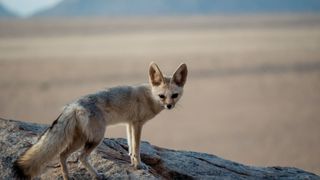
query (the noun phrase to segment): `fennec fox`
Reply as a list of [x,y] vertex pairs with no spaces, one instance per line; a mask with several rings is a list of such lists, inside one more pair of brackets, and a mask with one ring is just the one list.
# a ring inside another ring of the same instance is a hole
[[79,158],[82,163],[92,176],[99,179],[103,176],[97,172],[88,162],[88,156],[102,140],[105,132],[106,126],[117,124],[126,124],[127,128],[127,132],[128,152],[131,158],[131,165],[138,169],[143,168],[148,168],[141,162],[140,155],[140,142],[142,127],[145,123],[164,109],[172,109],[183,94],[183,88],[186,82],[188,72],[186,64],[181,64],[171,78],[163,75],[159,68],[155,63],[151,63],[149,70],[149,84],[145,84],[137,86],[122,86],[103,90],[94,94],[90,94],[82,97],[74,102],[65,106],[64,110],[48,129],[44,133],[37,142],[16,160],[13,167],[15,174],[18,179],[31,179],[39,174],[46,163],[59,154],[61,167],[64,180],[69,179],[68,170],[66,160],[69,155],[80,148],[83,148]]

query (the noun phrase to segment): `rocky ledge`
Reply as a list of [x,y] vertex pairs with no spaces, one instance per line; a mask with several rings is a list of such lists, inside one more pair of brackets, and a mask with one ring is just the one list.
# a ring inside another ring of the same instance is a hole
[[[152,145],[147,142],[142,142],[141,153],[142,160],[149,168],[149,170],[136,170],[130,166],[130,159],[126,152],[128,148],[125,139],[107,139],[106,137],[96,150],[90,155],[90,160],[94,167],[108,179],[313,179],[320,180],[320,177],[315,174],[300,169],[289,167],[259,167],[249,166],[223,159],[214,155],[202,153],[186,151],[179,151],[162,148]],[[37,141],[38,136],[49,126],[37,124],[11,120],[0,119],[0,165],[1,179],[14,179],[11,171],[12,163],[16,160],[17,156],[24,152],[28,148]],[[91,179],[89,174],[80,163],[75,152],[68,160],[68,164],[71,176],[75,179]],[[41,179],[62,179],[58,160],[53,160],[47,167],[44,173],[41,175]]]

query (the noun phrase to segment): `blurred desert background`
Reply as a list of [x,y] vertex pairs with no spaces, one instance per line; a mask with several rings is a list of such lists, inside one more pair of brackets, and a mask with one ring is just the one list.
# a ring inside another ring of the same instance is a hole
[[[4,18],[0,20],[0,117],[4,118],[49,124],[59,115],[63,106],[83,95],[113,86],[144,83],[148,81],[148,67],[151,61],[157,62],[165,74],[170,75],[182,61],[188,64],[189,74],[184,94],[178,106],[173,111],[164,111],[144,126],[142,139],[158,146],[180,150],[204,152],[217,155],[227,159],[255,166],[293,166],[320,174],[320,15],[315,13],[305,14],[287,14],[231,15],[215,15],[143,17],[84,17],[62,18],[55,17],[47,18]],[[107,128],[106,138],[125,137],[125,126],[116,126]]]

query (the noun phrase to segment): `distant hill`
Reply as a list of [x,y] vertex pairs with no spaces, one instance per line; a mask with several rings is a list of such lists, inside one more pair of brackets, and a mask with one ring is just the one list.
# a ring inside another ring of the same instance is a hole
[[7,18],[11,17],[15,17],[15,14],[6,9],[0,2],[0,18],[4,18],[3,17]]
[[153,16],[162,15],[171,15],[214,14],[247,13],[261,13],[288,12],[292,13],[299,12],[320,12],[320,0],[64,0],[52,8],[37,13],[33,16],[126,16],[155,15]]

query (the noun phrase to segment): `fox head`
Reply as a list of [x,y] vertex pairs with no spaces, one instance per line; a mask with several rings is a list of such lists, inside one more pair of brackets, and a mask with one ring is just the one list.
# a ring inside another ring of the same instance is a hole
[[186,64],[181,64],[174,73],[171,77],[163,76],[163,75],[160,69],[155,63],[151,63],[150,65],[149,72],[149,82],[152,88],[152,94],[155,100],[156,99],[164,108],[169,109],[169,110],[174,108],[176,104],[181,97],[183,93],[183,88],[186,82],[187,78],[187,74],[188,72]]

